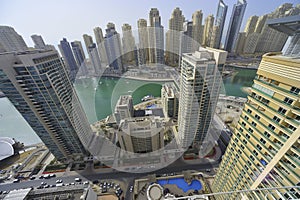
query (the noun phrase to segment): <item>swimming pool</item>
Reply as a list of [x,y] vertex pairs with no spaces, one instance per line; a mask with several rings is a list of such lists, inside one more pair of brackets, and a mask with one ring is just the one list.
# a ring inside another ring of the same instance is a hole
[[189,190],[198,190],[202,189],[202,186],[199,180],[192,180],[191,184],[189,184],[185,181],[183,177],[181,178],[177,178],[165,179],[159,180],[156,182],[162,186],[162,187],[167,184],[175,184],[181,189],[185,192],[187,192]]

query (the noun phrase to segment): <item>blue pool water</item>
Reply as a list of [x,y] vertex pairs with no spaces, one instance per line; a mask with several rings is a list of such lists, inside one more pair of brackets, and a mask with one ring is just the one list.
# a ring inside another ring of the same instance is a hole
[[171,179],[167,179],[159,180],[156,182],[162,186],[163,186],[167,184],[175,184],[181,189],[185,192],[192,189],[193,190],[200,190],[202,187],[201,182],[197,180],[192,180],[191,184],[190,185],[183,179],[185,178],[173,178]]
[[147,109],[156,108],[157,107],[156,104],[153,104],[145,107],[149,108]]

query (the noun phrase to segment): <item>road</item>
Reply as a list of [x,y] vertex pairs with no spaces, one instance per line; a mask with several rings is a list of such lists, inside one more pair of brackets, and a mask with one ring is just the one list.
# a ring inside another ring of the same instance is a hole
[[[112,170],[111,172],[101,173],[96,173],[92,171],[90,172],[78,172],[78,175],[74,176],[75,175],[69,176],[68,175],[60,177],[48,179],[43,179],[23,181],[18,183],[9,183],[0,185],[0,191],[10,191],[14,189],[18,189],[31,187],[35,187],[40,186],[41,182],[45,182],[50,185],[55,184],[57,179],[62,179],[64,183],[69,183],[74,182],[74,179],[78,177],[82,179],[82,181],[88,181],[108,179],[113,179],[120,180],[126,178],[131,178],[130,184],[127,184],[129,188],[133,183],[133,179],[143,177],[152,174],[160,175],[164,174],[168,174],[174,172],[181,172],[185,170],[195,170],[199,171],[207,169],[210,169],[219,165],[219,161],[213,164],[209,163],[201,164],[190,164],[188,165],[179,158],[177,161],[165,168],[149,173],[133,173],[121,172]],[[128,189],[123,188],[128,191]]]

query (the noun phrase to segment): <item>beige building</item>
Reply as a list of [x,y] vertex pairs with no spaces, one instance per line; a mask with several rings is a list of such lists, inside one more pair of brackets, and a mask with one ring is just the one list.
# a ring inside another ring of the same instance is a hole
[[[299,150],[300,146],[299,142],[300,134],[300,80],[299,76],[300,72],[300,59],[283,56],[275,53],[269,53],[264,55],[257,72],[257,75],[240,118],[222,161],[212,187],[213,192],[222,192],[251,189],[293,186],[299,185],[300,177],[300,164],[299,160],[300,154]],[[230,195],[219,195],[216,199],[267,199],[291,199],[300,198],[299,189],[278,189],[271,192],[265,191],[250,193],[243,197],[236,193]]]
[[164,127],[160,118],[158,117],[139,117],[135,118],[122,120],[119,127],[119,131],[117,133],[119,142],[122,149],[128,151],[136,153],[145,153],[152,152],[158,150],[164,146]]
[[251,16],[248,20],[245,27],[244,31],[246,34],[247,35],[248,35],[254,32],[255,30],[256,25],[258,20],[258,16]]
[[234,50],[235,54],[239,54],[238,55],[243,53],[245,43],[246,39],[246,33],[244,32],[240,32],[238,35],[235,47],[234,46]]
[[107,64],[107,57],[105,48],[104,39],[103,33],[101,28],[99,27],[95,27],[93,31],[94,31],[94,35],[95,37],[98,50],[100,57],[101,62]]
[[169,29],[166,34],[166,64],[172,66],[176,67],[178,66],[180,50],[180,33],[183,29],[183,24],[185,20],[181,10],[179,8],[175,8],[172,13],[172,15],[170,19],[169,20]]
[[92,36],[88,35],[89,34],[84,34],[83,36],[84,42],[88,53],[89,51],[89,49],[88,49],[91,44],[92,46],[93,42],[94,44]]
[[205,20],[204,28],[203,33],[202,45],[205,46],[209,46],[210,44],[211,38],[213,31],[214,16],[212,15],[208,15],[208,16]]
[[192,37],[194,41],[193,42],[193,47],[192,52],[198,49],[199,49],[200,45],[202,44],[203,32],[202,20],[203,16],[202,10],[197,10],[199,11],[194,12],[192,16],[192,21],[193,25],[192,32]]
[[124,63],[127,64],[133,64],[133,63],[135,60],[135,53],[134,55],[135,47],[135,40],[132,33],[132,29],[130,25],[128,24],[123,24],[122,28],[123,38],[122,36],[123,51],[123,55]]
[[133,100],[131,96],[129,95],[122,95],[124,96],[120,96],[119,100],[118,100],[116,105],[115,108],[114,116],[118,126],[121,120],[133,117],[134,110],[133,105]]
[[142,65],[147,63],[148,60],[149,62],[149,48],[148,35],[147,24],[147,20],[145,19],[139,19],[137,23],[138,25],[139,48],[138,47],[139,52],[138,52],[140,56],[139,57],[139,63]]

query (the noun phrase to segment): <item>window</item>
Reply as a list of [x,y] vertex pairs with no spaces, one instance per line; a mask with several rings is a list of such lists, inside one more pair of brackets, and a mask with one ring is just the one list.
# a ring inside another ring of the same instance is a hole
[[258,156],[258,154],[256,150],[253,150],[254,155],[257,156]]
[[262,147],[258,144],[255,146],[260,150],[262,150]]
[[278,109],[278,112],[284,115],[285,114],[287,110],[281,107]]
[[273,119],[275,121],[278,123],[279,123],[281,119],[276,116],[274,116]]
[[259,120],[260,120],[261,117],[258,115],[256,113],[254,117]]
[[270,136],[270,134],[266,131],[265,130],[264,134],[268,139]]
[[248,131],[252,133],[253,133],[253,129],[249,128],[248,127]]
[[245,122],[244,122],[241,123],[245,128],[246,124]]
[[253,112],[249,109],[247,109],[247,112],[251,114]]
[[296,94],[297,96],[300,92],[300,88],[292,87],[291,86],[290,92]]
[[287,104],[291,105],[293,102],[293,100],[287,97],[285,97],[284,102]]
[[249,120],[249,117],[248,116],[244,116],[245,119],[248,120]]
[[251,124],[252,124],[255,128],[257,124],[256,124],[253,120]]
[[291,125],[290,124],[288,128],[292,130],[293,131],[297,130],[295,129],[297,128]]
[[246,138],[250,139],[250,135],[248,134],[246,134]]
[[267,142],[262,138],[261,137],[260,141],[263,145],[264,144]]
[[269,124],[268,127],[272,130],[274,131],[275,129],[275,127],[271,124]]

